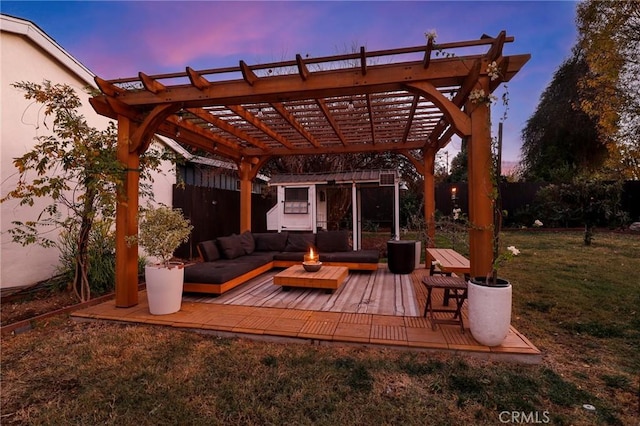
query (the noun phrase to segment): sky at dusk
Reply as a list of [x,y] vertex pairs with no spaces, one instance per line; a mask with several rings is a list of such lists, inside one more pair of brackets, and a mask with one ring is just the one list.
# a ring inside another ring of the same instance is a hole
[[[294,59],[297,53],[314,57],[346,53],[363,46],[369,51],[423,45],[426,41],[424,32],[436,30],[439,43],[478,39],[483,34],[496,37],[502,29],[516,40],[505,45],[504,55],[531,53],[531,59],[508,85],[509,101],[508,117],[504,124],[503,160],[518,161],[520,152],[520,133],[527,120],[534,112],[542,92],[547,87],[560,64],[568,57],[576,39],[575,1],[522,2],[518,1],[489,2],[431,1],[320,2],[302,1],[279,2],[159,1],[128,1],[44,2],[3,0],[0,4],[1,13],[32,21],[92,72],[105,79],[136,76],[139,71],[149,74],[184,71],[186,66],[196,69],[236,66],[242,58],[248,65]],[[456,137],[446,149],[453,155],[459,149],[460,141]],[[502,115],[502,106],[495,106],[493,114],[495,121]],[[500,88],[494,93],[500,97],[504,89]]]

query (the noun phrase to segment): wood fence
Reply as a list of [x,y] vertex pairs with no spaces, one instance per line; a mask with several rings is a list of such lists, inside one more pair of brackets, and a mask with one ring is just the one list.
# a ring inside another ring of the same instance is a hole
[[[192,258],[197,256],[197,243],[240,232],[240,192],[209,187],[186,185],[182,186],[174,185],[173,190],[173,207],[182,209],[184,215],[191,220],[193,228],[189,242],[179,247],[175,254],[179,257],[186,258]],[[275,204],[275,200],[268,197],[264,197],[260,194],[252,194],[252,231],[259,232],[266,232],[266,213]]]

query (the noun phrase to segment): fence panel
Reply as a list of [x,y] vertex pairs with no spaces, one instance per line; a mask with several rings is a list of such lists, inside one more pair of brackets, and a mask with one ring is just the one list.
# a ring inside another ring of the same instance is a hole
[[[173,190],[173,207],[181,208],[185,216],[190,219],[193,229],[189,241],[179,247],[176,251],[176,256],[186,258],[192,258],[197,256],[197,243],[240,232],[240,193],[235,191],[189,185],[182,186],[174,185]],[[259,194],[252,194],[252,231],[259,232],[266,232],[266,213],[276,203],[270,197],[266,198]]]

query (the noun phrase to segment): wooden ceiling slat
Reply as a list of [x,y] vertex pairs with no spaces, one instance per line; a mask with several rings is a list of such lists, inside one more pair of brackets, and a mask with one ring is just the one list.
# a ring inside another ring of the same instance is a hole
[[406,123],[403,135],[402,140],[405,141],[407,140],[412,126],[415,114],[418,104],[419,100],[419,96],[415,95],[414,96],[409,114]]
[[348,145],[338,123],[334,119],[329,109],[323,99],[317,99],[316,102],[322,112],[332,128],[334,130],[335,134],[344,146]]
[[[181,142],[196,149],[200,149],[209,153],[222,156],[231,159],[238,162],[242,156],[240,152],[234,149],[218,143],[209,136],[203,136],[202,134],[193,132],[188,129],[180,128],[173,122],[166,121],[160,125],[156,132],[157,133],[167,137]],[[180,130],[180,136],[176,136],[178,130]]]
[[[218,144],[226,147],[242,155],[245,148],[235,142],[214,133],[208,131],[186,120],[179,120],[176,116],[171,116],[165,121],[172,124],[181,132],[187,131],[191,133],[196,134],[211,142],[212,146]],[[175,135],[168,137],[176,137]]]
[[312,134],[306,130],[304,126],[290,113],[289,113],[282,103],[272,103],[271,105],[294,129],[315,147],[320,147],[320,144]]
[[227,108],[263,132],[273,139],[289,149],[293,149],[293,145],[288,141],[276,132],[274,131],[263,122],[244,108],[239,105],[228,105]]
[[366,99],[367,107],[369,118],[371,136],[371,140],[372,144],[376,145],[376,132],[375,128],[373,111],[371,101],[371,96],[370,94],[366,94]]
[[249,143],[250,144],[262,149],[270,149],[267,145],[238,128],[229,124],[229,123],[202,109],[187,109],[188,112],[199,118],[236,137]]

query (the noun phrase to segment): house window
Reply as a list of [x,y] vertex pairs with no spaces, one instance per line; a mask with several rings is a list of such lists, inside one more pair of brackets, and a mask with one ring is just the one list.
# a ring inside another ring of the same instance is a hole
[[285,188],[284,213],[287,214],[308,214],[308,188],[304,188]]

